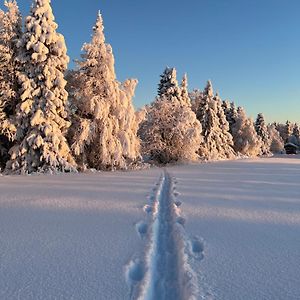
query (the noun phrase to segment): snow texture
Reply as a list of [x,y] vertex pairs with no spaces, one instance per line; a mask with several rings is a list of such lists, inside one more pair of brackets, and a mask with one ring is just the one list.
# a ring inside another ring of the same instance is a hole
[[230,300],[235,299],[298,300],[300,293],[299,265],[300,231],[299,187],[300,161],[298,156],[281,156],[277,157],[185,165],[169,167],[165,173],[156,168],[137,172],[125,172],[32,176],[2,176],[0,183],[0,299],[6,299],[150,299],[215,299]]

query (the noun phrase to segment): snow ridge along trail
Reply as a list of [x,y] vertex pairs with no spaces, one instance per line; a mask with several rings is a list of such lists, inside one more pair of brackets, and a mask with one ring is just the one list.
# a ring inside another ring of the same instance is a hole
[[152,222],[149,234],[149,244],[145,256],[145,268],[146,272],[141,284],[138,299],[149,300],[163,300],[196,299],[197,289],[197,278],[188,263],[187,245],[183,226],[184,220],[180,215],[180,202],[174,202],[174,195],[175,183],[168,172],[164,171],[159,183],[153,203],[152,210]]

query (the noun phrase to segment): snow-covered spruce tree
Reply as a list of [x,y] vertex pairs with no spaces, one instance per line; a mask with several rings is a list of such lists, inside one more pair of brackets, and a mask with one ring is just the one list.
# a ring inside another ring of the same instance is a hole
[[257,116],[255,124],[255,127],[257,134],[260,138],[262,142],[261,147],[261,155],[266,155],[270,154],[270,140],[267,128],[264,117],[262,113],[259,113]]
[[268,128],[268,133],[270,141],[270,151],[273,153],[280,153],[282,152],[284,148],[284,144],[282,139],[279,133],[274,124],[270,124],[267,128]]
[[234,148],[237,153],[251,157],[258,156],[261,152],[261,147],[262,143],[256,132],[253,121],[249,118],[247,116],[244,109],[242,107],[238,107],[236,116],[234,118],[234,124],[232,128],[232,132],[234,144]]
[[233,144],[234,146],[232,134],[230,133],[230,129],[229,122],[228,122],[222,106],[222,101],[218,94],[218,92],[213,99],[216,103],[217,111],[217,115],[219,119],[220,128],[222,133],[220,136],[221,143],[225,146],[223,150],[226,158],[233,158],[236,154],[233,149]]
[[194,98],[194,101],[198,103],[197,107],[193,102],[192,106],[195,110],[196,115],[202,126],[203,141],[200,145],[198,150],[200,157],[201,157],[207,160],[212,160],[233,158],[235,155],[233,148],[233,142],[229,132],[229,126],[223,111],[222,105],[221,101],[218,96],[214,97],[212,85],[209,80],[203,93],[199,93],[200,99]]
[[[140,124],[139,134],[142,140],[142,144],[143,154],[151,160],[160,164],[164,164],[172,162],[194,160],[198,158],[197,151],[202,140],[201,133],[201,126],[190,106],[189,101],[184,100],[184,93],[177,83],[176,74],[176,70],[172,69],[172,73],[176,77],[170,76],[163,84],[159,85],[163,88],[159,91],[159,95],[153,103],[145,109],[146,113],[145,120]],[[160,77],[165,78],[166,72]],[[171,87],[172,91],[166,87]]]
[[191,106],[191,102],[188,91],[188,83],[187,74],[184,74],[181,84],[181,98],[183,102],[184,103],[185,103],[189,106]]
[[191,106],[193,111],[196,112],[199,106],[200,106],[200,102],[201,102],[203,97],[203,93],[202,91],[198,89],[195,89],[189,93],[189,97],[191,102]]
[[176,69],[167,67],[164,71],[162,75],[160,75],[160,81],[158,87],[158,96],[164,96],[162,95],[169,96],[174,96],[179,98],[181,93],[181,90],[179,89],[176,72]]
[[237,109],[234,102],[229,102],[228,100],[224,100],[226,101],[223,101],[222,106],[227,120],[229,124],[229,131],[232,135],[232,129],[235,123],[235,119],[237,118]]
[[19,67],[17,59],[18,51],[17,46],[17,42],[22,33],[22,21],[18,6],[16,1],[5,1],[5,5],[7,9],[7,12],[0,10],[0,169],[4,168],[6,163],[9,158],[8,151],[12,146],[15,138],[16,128],[12,119],[14,115],[18,97],[18,87],[17,74]]
[[78,62],[79,70],[73,74],[75,84],[73,84],[72,93],[73,100],[72,106],[74,106],[76,111],[73,117],[74,121],[70,133],[71,147],[77,160],[79,165],[83,168],[94,168],[103,170],[122,169],[126,169],[134,166],[134,164],[140,160],[140,142],[137,136],[138,124],[132,102],[137,81],[133,79],[127,80],[121,84],[116,80],[114,65],[114,58],[111,46],[105,43],[103,20],[99,12],[93,31],[92,39],[90,43],[84,44],[83,49],[82,60]]
[[285,143],[286,143],[290,140],[289,139],[293,132],[293,124],[288,120],[287,120],[283,128],[282,137]]
[[20,94],[20,102],[17,106],[16,111],[16,123],[17,129],[16,140],[16,144],[10,151],[11,157],[7,164],[7,170],[16,173],[48,172],[63,171],[75,171],[75,163],[70,152],[65,136],[70,124],[68,120],[68,105],[67,101],[68,95],[65,89],[66,82],[64,78],[64,73],[67,67],[69,59],[66,53],[66,48],[64,38],[62,35],[56,32],[57,27],[54,18],[50,4],[50,0],[34,0],[31,9],[30,15],[26,18],[24,34],[18,43],[20,50],[20,54],[18,60],[24,65],[24,69],[18,74],[18,80],[21,85]]

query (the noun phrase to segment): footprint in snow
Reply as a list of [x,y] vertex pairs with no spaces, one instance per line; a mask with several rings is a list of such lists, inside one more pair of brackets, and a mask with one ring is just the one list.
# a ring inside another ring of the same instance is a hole
[[178,207],[180,207],[182,204],[182,202],[180,201],[175,201],[174,204]]
[[190,242],[191,251],[195,257],[201,260],[204,258],[204,242],[203,240],[196,237],[194,237]]
[[142,261],[139,259],[132,259],[125,267],[125,272],[127,283],[130,285],[135,284],[143,279],[145,271],[144,272],[144,267]]
[[178,216],[176,220],[177,222],[178,223],[183,226],[184,226],[186,222],[185,218],[179,216],[179,218]]
[[146,212],[148,214],[152,212],[152,207],[149,205],[144,205],[143,209],[145,213]]
[[146,235],[148,230],[148,226],[147,223],[143,222],[145,221],[141,221],[137,223],[136,223],[135,227],[137,232],[142,239],[145,235]]

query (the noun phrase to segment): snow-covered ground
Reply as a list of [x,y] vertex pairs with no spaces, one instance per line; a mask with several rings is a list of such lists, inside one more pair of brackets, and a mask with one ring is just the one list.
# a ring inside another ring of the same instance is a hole
[[154,169],[127,173],[123,172],[46,176],[0,176],[0,299],[173,299],[292,299],[300,299],[300,160],[297,156],[262,159],[229,161],[201,164],[194,164],[170,167],[166,170]]

